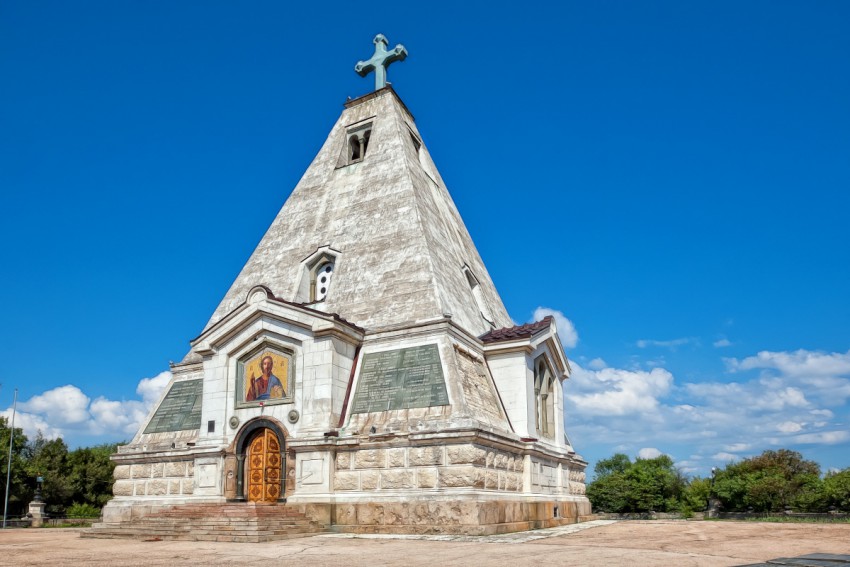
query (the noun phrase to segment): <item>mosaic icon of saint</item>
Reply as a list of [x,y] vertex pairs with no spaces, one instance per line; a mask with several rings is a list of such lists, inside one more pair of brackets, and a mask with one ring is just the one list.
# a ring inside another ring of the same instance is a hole
[[271,356],[267,355],[261,359],[261,367],[262,375],[256,378],[252,372],[249,378],[249,387],[246,396],[246,401],[258,401],[282,398],[284,393],[282,384],[278,377],[274,376],[273,371],[274,362]]

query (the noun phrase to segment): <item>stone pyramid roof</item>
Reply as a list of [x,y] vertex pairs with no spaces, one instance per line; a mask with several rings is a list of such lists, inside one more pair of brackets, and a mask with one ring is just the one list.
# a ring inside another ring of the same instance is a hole
[[[281,300],[307,304],[314,309],[336,314],[369,331],[429,320],[451,314],[453,321],[475,336],[513,325],[452,199],[420,137],[413,117],[390,86],[349,102],[319,152],[265,234],[205,327],[206,331],[246,300],[246,294],[256,285],[266,285]],[[331,285],[323,301],[311,303],[304,295],[305,266],[323,250],[336,257]],[[353,130],[371,124],[371,135],[364,158],[354,163],[347,163],[345,151]]]

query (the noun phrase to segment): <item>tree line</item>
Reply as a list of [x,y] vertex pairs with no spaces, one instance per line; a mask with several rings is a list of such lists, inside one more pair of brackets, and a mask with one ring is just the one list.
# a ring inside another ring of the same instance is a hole
[[706,509],[710,498],[718,500],[722,511],[767,513],[784,511],[789,508],[801,512],[850,512],[850,467],[823,475],[819,464],[803,458],[799,452],[781,449],[776,451],[768,450],[757,456],[728,464],[722,469],[716,469],[712,477],[688,477],[675,467],[673,460],[667,455],[632,461],[627,455],[619,453],[598,462],[594,469],[595,477],[587,487],[587,494],[595,511],[621,513],[670,512],[688,513]]
[[[58,517],[79,515],[83,516],[96,515],[112,496],[113,473],[114,465],[109,458],[116,450],[117,444],[106,444],[70,450],[61,438],[47,439],[39,432],[35,439],[29,440],[20,428],[15,428],[11,459],[11,472],[9,484],[8,518],[19,517],[26,513],[37,487],[37,478],[42,476],[41,496],[45,504],[45,511],[50,516]],[[0,493],[5,494],[10,461],[9,456],[9,446],[11,430],[5,417],[0,417],[0,460],[1,464]]]

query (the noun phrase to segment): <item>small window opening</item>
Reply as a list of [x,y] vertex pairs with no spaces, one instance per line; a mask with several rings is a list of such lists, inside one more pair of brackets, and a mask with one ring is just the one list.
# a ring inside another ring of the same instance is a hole
[[371,122],[350,128],[346,131],[346,142],[338,163],[336,167],[342,167],[362,161],[366,156],[371,138],[372,127],[372,123]]
[[411,132],[410,131],[410,136],[414,146],[414,148],[417,154],[418,154],[421,147],[421,143],[415,135]]
[[554,518],[559,518],[559,510],[558,506],[554,506],[553,515]]
[[208,423],[208,433],[212,433],[215,432],[215,420],[209,420]]
[[360,142],[357,136],[354,135],[349,138],[350,152],[350,161],[352,162],[361,159],[361,149]]
[[313,273],[311,279],[311,301],[322,301],[326,298],[330,285],[334,267],[334,262],[329,260],[319,264]]
[[465,266],[464,271],[475,301],[480,313],[485,320],[489,323],[491,327],[495,327],[494,320],[483,294],[480,284],[469,268]]

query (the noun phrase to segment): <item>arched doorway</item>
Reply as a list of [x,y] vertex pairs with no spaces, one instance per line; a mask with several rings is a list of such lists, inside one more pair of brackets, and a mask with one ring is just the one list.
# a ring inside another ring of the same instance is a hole
[[285,502],[284,486],[286,463],[285,455],[287,432],[285,428],[275,420],[267,418],[257,418],[246,423],[237,436],[234,447],[236,479],[235,501],[268,502]]
[[248,445],[246,457],[247,469],[246,496],[249,501],[258,502],[276,502],[281,496],[281,473],[282,463],[280,442],[275,432],[268,428],[260,428],[252,437]]

